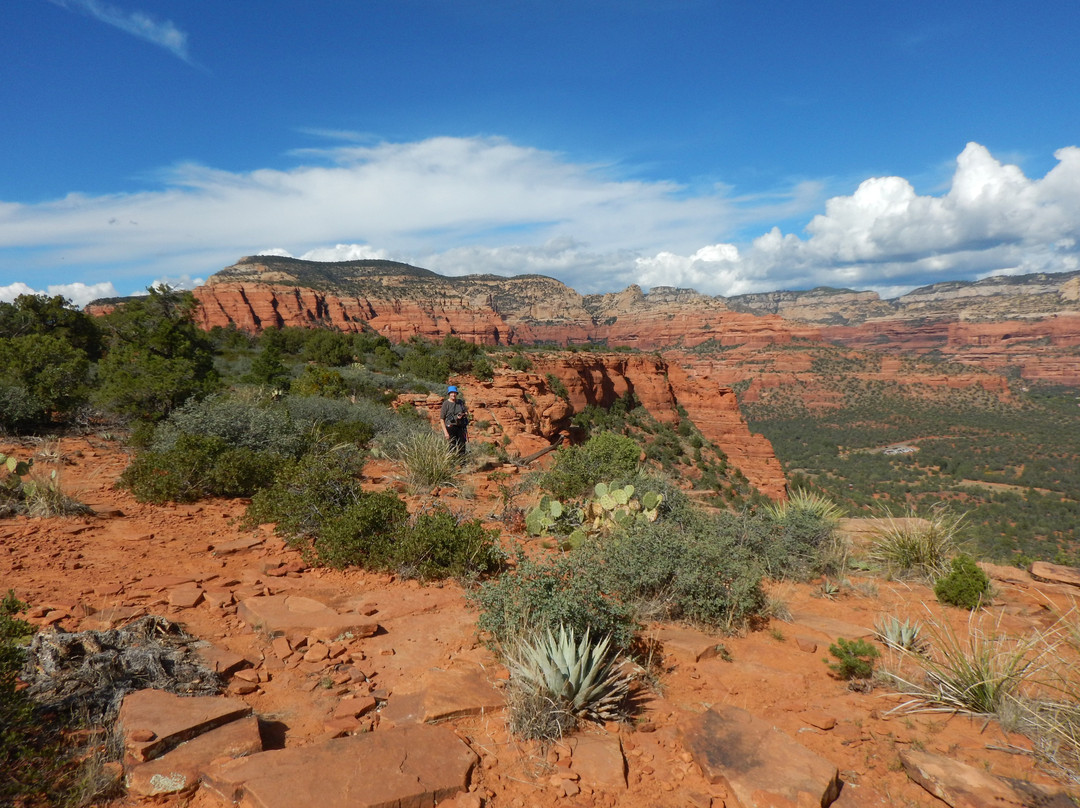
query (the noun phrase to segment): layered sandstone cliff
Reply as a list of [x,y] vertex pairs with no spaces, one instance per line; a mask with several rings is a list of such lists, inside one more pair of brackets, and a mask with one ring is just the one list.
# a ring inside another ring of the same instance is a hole
[[200,323],[207,328],[231,325],[249,331],[286,326],[326,326],[348,331],[372,329],[397,342],[415,335],[436,339],[449,334],[481,344],[505,345],[597,343],[650,350],[703,345],[763,345],[819,338],[820,328],[786,323],[781,317],[733,311],[722,299],[661,286],[647,295],[636,285],[615,294],[582,296],[555,279],[534,275],[509,278],[487,275],[450,277],[391,261],[320,263],[256,255],[214,275],[194,293],[200,302]]

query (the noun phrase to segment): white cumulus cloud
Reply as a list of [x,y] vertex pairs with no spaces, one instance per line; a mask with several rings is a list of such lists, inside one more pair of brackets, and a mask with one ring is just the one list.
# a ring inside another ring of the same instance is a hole
[[1017,166],[1000,163],[984,146],[970,142],[959,156],[949,190],[941,196],[920,196],[906,179],[896,176],[868,178],[850,195],[828,199],[824,213],[814,216],[806,227],[806,239],[773,228],[736,253],[733,245],[713,245],[725,248],[712,256],[706,248],[687,255],[661,253],[638,261],[643,277],[727,295],[784,288],[796,289],[824,285],[874,289],[891,294],[934,281],[977,278],[993,274],[1068,271],[1078,268],[1080,232],[1080,147],[1066,147],[1054,153],[1059,163],[1042,179],[1028,179]]
[[0,287],[0,302],[12,302],[21,295],[44,295],[48,297],[61,296],[69,300],[77,307],[82,307],[94,300],[100,298],[115,297],[118,293],[111,282],[105,282],[89,285],[81,283],[60,284],[47,286],[45,290],[36,290],[24,283],[19,282],[6,286]]
[[[1019,167],[996,160],[985,147],[971,142],[960,154],[947,192],[921,195],[903,176],[867,178],[848,194],[821,201],[821,183],[806,181],[768,195],[738,197],[723,185],[695,193],[673,182],[619,178],[618,167],[576,163],[559,154],[488,137],[439,137],[415,142],[361,144],[297,153],[294,168],[240,173],[187,163],[162,172],[160,190],[103,196],[75,195],[35,204],[0,201],[0,279],[43,278],[50,272],[72,280],[108,277],[129,292],[146,287],[149,278],[203,277],[256,252],[328,261],[387,257],[447,273],[551,274],[582,292],[609,292],[631,284],[693,287],[711,295],[826,285],[876,289],[886,294],[937,280],[972,279],[989,274],[1076,269],[1080,249],[1080,148],[1071,145],[1056,152],[1057,164],[1042,178],[1027,178]],[[768,228],[777,219],[809,218],[801,233]]]

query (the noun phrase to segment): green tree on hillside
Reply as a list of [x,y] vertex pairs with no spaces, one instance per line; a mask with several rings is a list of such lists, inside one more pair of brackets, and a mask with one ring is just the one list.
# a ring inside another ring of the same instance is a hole
[[71,302],[60,296],[47,297],[43,295],[20,295],[12,303],[0,302],[0,340],[33,335],[47,335],[59,338],[74,348],[83,352],[89,360],[96,361],[101,355],[101,334],[95,319],[75,308]]
[[70,302],[61,297],[21,295],[13,303],[0,303],[0,430],[21,431],[42,426],[64,417],[87,400],[91,359],[100,355],[100,333],[90,317],[73,308]]
[[148,296],[127,301],[103,320],[108,349],[99,366],[100,387],[97,396],[98,403],[112,412],[151,422],[159,420],[192,396],[202,397],[219,388],[220,381],[214,368],[211,339],[195,325],[193,318],[197,303],[190,292],[181,292],[164,287],[150,287]]

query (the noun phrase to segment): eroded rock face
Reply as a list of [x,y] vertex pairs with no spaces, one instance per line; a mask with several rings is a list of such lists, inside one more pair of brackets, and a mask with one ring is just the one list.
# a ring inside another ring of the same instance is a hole
[[445,277],[429,271],[390,261],[320,263],[255,255],[214,275],[194,293],[200,304],[200,324],[206,328],[231,325],[254,333],[268,327],[327,325],[347,332],[370,328],[396,342],[418,335],[437,340],[449,334],[483,345],[552,343],[563,345],[600,342],[649,350],[679,345],[690,347],[711,341],[721,345],[785,343],[795,337],[816,338],[819,328],[788,324],[779,317],[734,311],[722,300],[687,290],[659,287],[646,295],[637,285],[615,294],[583,296],[553,278],[532,275],[509,278],[486,275]]
[[[528,355],[533,367],[529,372],[499,371],[491,382],[468,381],[463,385],[473,424],[488,423],[500,441],[504,435],[508,451],[522,458],[542,449],[570,431],[572,416],[591,405],[607,407],[628,393],[634,393],[639,403],[659,422],[677,426],[684,411],[705,438],[725,452],[731,465],[740,470],[754,487],[773,499],[785,497],[786,479],[769,441],[761,435],[752,434],[738,407],[734,391],[706,374],[700,374],[679,364],[670,364],[659,355],[588,353],[545,353]],[[436,421],[441,401],[440,397],[419,395],[403,397]],[[558,380],[566,390],[566,398],[553,392],[548,376]]]

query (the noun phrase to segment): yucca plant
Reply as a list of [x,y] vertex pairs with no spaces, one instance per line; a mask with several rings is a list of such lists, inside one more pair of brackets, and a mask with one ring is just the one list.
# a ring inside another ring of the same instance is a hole
[[878,639],[888,647],[898,650],[921,654],[926,650],[926,642],[921,636],[922,625],[919,621],[912,622],[908,620],[901,621],[894,615],[875,623],[875,628]]
[[795,511],[811,515],[824,522],[834,525],[845,515],[844,509],[826,496],[801,489],[795,489],[786,500],[771,503],[766,507],[771,516],[778,521],[782,522],[789,518]]
[[935,581],[948,571],[950,560],[958,550],[958,534],[965,516],[950,513],[939,507],[934,507],[928,516],[920,518],[913,510],[905,517],[886,516],[884,525],[874,532],[871,549],[868,554],[870,560],[883,568],[891,575],[900,574]]
[[926,625],[931,647],[930,653],[914,658],[926,677],[921,683],[893,674],[892,679],[904,690],[914,695],[921,703],[977,714],[997,714],[1017,699],[1045,688],[1049,681],[1049,671],[1059,642],[1055,632],[1035,632],[1023,638],[1009,638],[995,629],[987,629],[973,617],[969,621],[966,641],[947,622],[928,620]]
[[422,491],[452,482],[459,468],[460,460],[459,455],[443,437],[433,431],[424,430],[413,434],[395,446],[394,455],[403,468],[402,480],[414,491]]
[[572,727],[575,719],[616,720],[622,717],[631,679],[621,668],[617,655],[612,649],[610,635],[594,642],[588,629],[579,640],[573,630],[560,625],[557,637],[550,630],[532,640],[523,639],[507,658],[513,686],[524,695],[515,700],[524,709],[545,711],[566,717],[566,720],[539,719],[535,716],[513,716],[512,721],[521,734],[542,735],[554,730],[560,735]]

